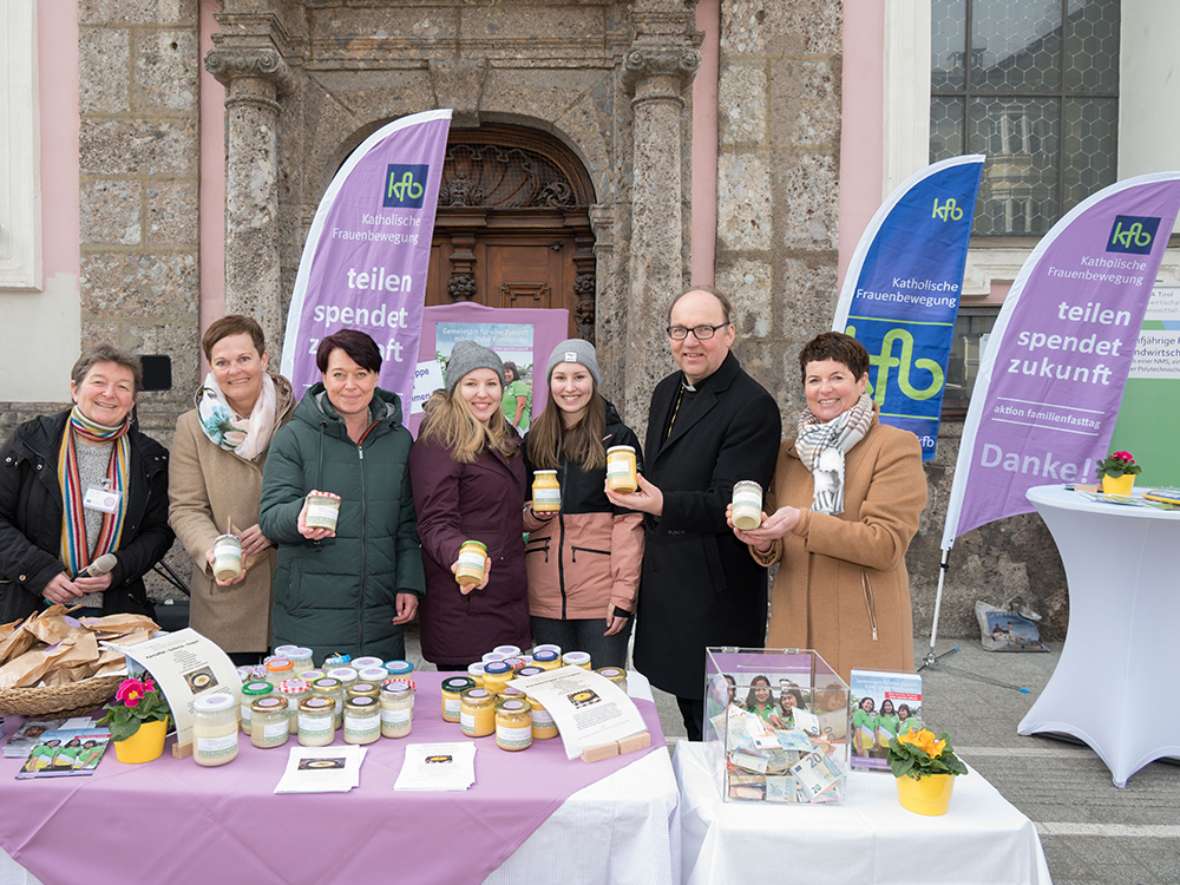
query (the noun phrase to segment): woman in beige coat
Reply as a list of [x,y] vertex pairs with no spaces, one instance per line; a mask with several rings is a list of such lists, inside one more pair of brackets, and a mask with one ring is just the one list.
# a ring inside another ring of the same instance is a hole
[[798,420],[798,437],[782,446],[761,527],[748,531],[734,530],[760,564],[782,563],[773,587],[767,646],[815,649],[847,681],[852,668],[913,672],[912,617],[905,555],[928,497],[919,441],[912,433],[879,423],[875,405],[867,394],[869,356],[863,346],[852,337],[831,331],[817,336],[799,353],[806,406]]
[[[253,319],[233,314],[211,324],[201,342],[211,370],[195,396],[196,408],[179,416],[171,453],[169,479],[169,523],[193,560],[190,626],[214,641],[239,663],[255,663],[268,648],[272,574],[275,566],[275,549],[258,527],[263,465],[273,433],[289,418],[293,405],[290,385],[283,377],[268,373],[269,361],[262,330]],[[211,566],[213,542],[231,526],[242,542],[244,571],[240,578],[223,583],[214,579]]]

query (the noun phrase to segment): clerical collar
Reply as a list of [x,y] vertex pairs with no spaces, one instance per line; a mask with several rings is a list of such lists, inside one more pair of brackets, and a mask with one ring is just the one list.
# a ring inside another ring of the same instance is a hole
[[687,381],[687,380],[682,374],[681,388],[682,386],[683,391],[693,393],[697,392],[697,388]]

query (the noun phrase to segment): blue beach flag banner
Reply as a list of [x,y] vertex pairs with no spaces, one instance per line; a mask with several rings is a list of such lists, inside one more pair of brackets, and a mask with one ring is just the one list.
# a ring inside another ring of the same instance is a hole
[[967,155],[944,160],[926,167],[896,189],[875,213],[859,242],[847,272],[832,327],[858,339],[870,353],[869,392],[879,406],[881,422],[914,432],[921,442],[924,461],[935,455],[947,364],[952,342],[976,200],[985,156]]

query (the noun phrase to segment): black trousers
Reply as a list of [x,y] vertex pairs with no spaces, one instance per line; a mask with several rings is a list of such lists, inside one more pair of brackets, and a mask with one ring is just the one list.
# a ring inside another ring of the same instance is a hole
[[625,667],[628,645],[634,619],[628,619],[626,626],[616,635],[608,637],[602,636],[607,624],[604,618],[562,620],[530,616],[531,627],[534,644],[557,644],[564,651],[582,651],[591,655],[591,667],[596,669],[605,666]]
[[682,715],[688,739],[692,741],[701,741],[705,706],[704,699],[697,699],[677,697],[677,702]]

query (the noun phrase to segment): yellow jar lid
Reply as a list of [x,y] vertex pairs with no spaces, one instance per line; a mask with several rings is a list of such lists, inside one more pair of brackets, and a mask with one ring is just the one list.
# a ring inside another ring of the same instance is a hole
[[266,713],[285,712],[287,708],[287,701],[285,697],[271,695],[260,698],[251,704],[252,711],[256,713]]
[[300,705],[300,710],[310,712],[317,713],[322,711],[327,712],[334,712],[335,705],[333,701],[329,699],[321,697],[312,697],[302,701]]

